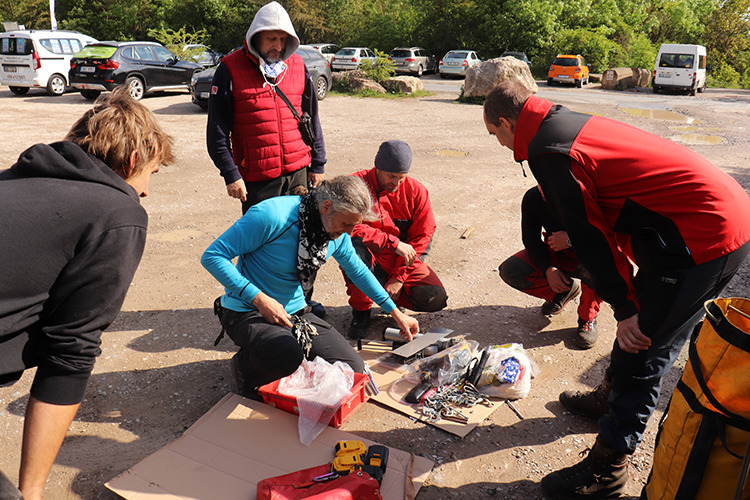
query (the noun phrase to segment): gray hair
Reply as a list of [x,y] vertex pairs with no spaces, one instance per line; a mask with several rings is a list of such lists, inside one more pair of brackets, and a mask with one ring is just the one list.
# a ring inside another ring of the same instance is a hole
[[360,177],[346,176],[338,176],[328,180],[324,181],[315,189],[311,192],[317,207],[326,201],[331,201],[333,212],[356,214],[362,217],[362,221],[368,221],[375,220],[377,216],[372,209],[373,204],[370,192],[364,181]]

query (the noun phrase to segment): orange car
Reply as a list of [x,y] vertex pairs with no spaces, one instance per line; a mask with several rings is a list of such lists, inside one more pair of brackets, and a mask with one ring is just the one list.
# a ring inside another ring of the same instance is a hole
[[553,62],[549,69],[547,83],[550,87],[554,82],[563,83],[574,83],[579,89],[583,85],[589,83],[589,69],[584,58],[580,55],[558,55]]

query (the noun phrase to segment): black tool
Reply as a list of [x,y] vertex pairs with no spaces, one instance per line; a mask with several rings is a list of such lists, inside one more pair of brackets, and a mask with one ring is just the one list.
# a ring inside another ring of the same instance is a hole
[[420,382],[405,395],[404,399],[407,403],[414,404],[419,404],[424,399],[425,395],[430,389],[432,386],[430,372],[424,371],[420,373]]
[[364,464],[355,466],[355,470],[361,470],[377,480],[382,485],[382,480],[387,468],[389,454],[389,450],[386,446],[380,445],[371,445],[367,450],[364,460]]
[[474,366],[473,370],[469,373],[467,377],[467,381],[471,384],[476,387],[487,362],[489,354],[488,350],[484,349],[481,354],[479,362]]

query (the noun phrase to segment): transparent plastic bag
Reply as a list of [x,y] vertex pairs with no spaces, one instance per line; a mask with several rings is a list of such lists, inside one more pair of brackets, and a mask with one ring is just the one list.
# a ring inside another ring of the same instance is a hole
[[298,425],[301,443],[307,446],[317,437],[328,424],[342,402],[351,392],[354,380],[354,372],[350,366],[340,361],[331,364],[317,356],[312,362],[304,359],[299,368],[292,374],[280,380],[278,388],[279,393],[296,398],[299,411],[299,421]]
[[495,345],[487,347],[488,357],[477,384],[479,391],[488,396],[512,400],[523,398],[530,392],[531,380],[539,371],[537,365],[529,358],[521,344],[511,343],[513,344]]
[[429,373],[433,386],[444,385],[454,382],[465,373],[471,361],[475,356],[479,345],[477,341],[471,340],[463,340],[450,347],[431,356],[414,361],[408,366],[405,378],[415,384],[421,382],[421,374],[425,372]]

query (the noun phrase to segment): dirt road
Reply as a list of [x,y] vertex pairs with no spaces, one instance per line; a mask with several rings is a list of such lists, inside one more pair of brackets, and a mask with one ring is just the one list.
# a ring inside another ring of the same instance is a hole
[[[611,310],[604,306],[599,321],[600,341],[589,351],[574,350],[575,306],[550,320],[539,315],[540,302],[503,285],[496,270],[502,260],[520,248],[520,203],[523,193],[535,183],[484,128],[480,107],[455,103],[456,94],[445,93],[417,99],[363,99],[332,95],[320,104],[329,162],[326,175],[346,174],[370,166],[380,143],[391,138],[409,141],[415,154],[411,173],[430,189],[438,227],[429,263],[441,277],[449,293],[449,308],[439,313],[417,315],[424,331],[440,325],[471,336],[481,344],[521,342],[542,370],[527,397],[516,402],[523,421],[503,405],[463,440],[374,404],[365,405],[342,429],[430,458],[437,463],[418,499],[543,498],[539,480],[549,472],[578,461],[578,454],[593,443],[597,424],[565,413],[556,398],[562,390],[596,386],[607,363],[615,325]],[[241,214],[239,204],[225,195],[223,183],[206,152],[204,141],[206,115],[182,93],[143,99],[176,141],[177,163],[154,176],[149,197],[143,201],[151,220],[145,253],[121,313],[103,337],[103,354],[97,363],[83,403],[50,476],[46,492],[51,499],[114,499],[103,484],[175,439],[233,387],[228,360],[236,350],[228,339],[213,347],[219,329],[210,307],[222,289],[198,264],[202,251]],[[0,145],[0,166],[8,168],[25,148],[35,143],[57,141],[90,105],[75,93],[53,98],[36,93],[19,99],[0,86],[5,138]],[[678,107],[671,110],[694,117],[692,132],[722,137],[720,144],[691,146],[750,188],[747,134],[750,118],[747,113],[719,113],[690,106],[688,113]],[[17,481],[23,414],[34,372],[27,372],[16,386],[0,389],[0,434],[3,438],[0,468]],[[326,305],[332,324],[345,332],[350,318],[342,277],[334,262],[323,267],[316,288],[316,299]],[[630,114],[611,104],[578,104],[573,90],[558,101],[574,109],[619,119],[668,138],[684,133],[684,125]],[[656,426],[679,372],[673,369],[642,446],[631,458],[629,496],[636,499],[649,471]],[[725,294],[748,296],[748,268],[746,264]],[[376,338],[389,321],[380,316],[374,323],[370,337]],[[474,228],[468,239],[459,238],[469,228]]]

